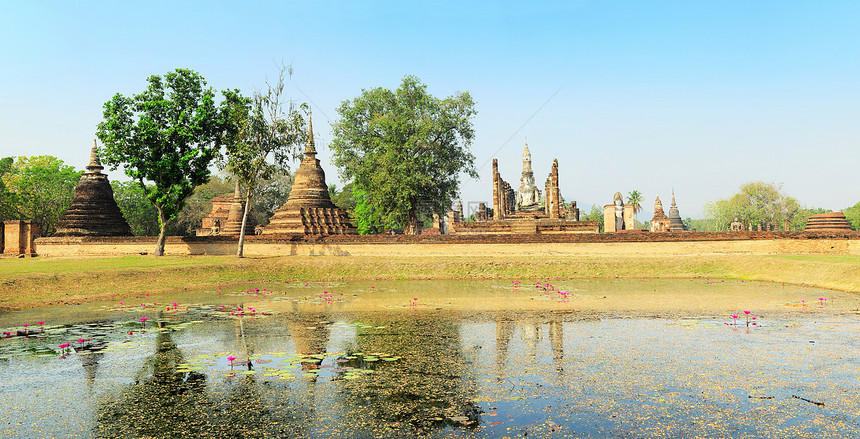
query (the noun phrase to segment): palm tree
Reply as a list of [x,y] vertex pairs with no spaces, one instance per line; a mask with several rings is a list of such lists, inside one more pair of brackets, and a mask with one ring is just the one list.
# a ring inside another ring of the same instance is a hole
[[641,211],[642,207],[640,203],[643,199],[643,195],[637,190],[632,190],[628,195],[628,203],[633,206],[634,218],[634,223],[639,220],[636,216],[640,210]]

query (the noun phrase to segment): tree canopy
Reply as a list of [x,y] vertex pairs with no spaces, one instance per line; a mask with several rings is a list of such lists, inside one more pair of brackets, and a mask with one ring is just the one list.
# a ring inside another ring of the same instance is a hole
[[730,198],[708,203],[705,206],[706,215],[715,222],[718,230],[728,230],[729,226],[736,218],[746,225],[756,226],[761,225],[763,229],[772,226],[777,229],[781,229],[787,220],[791,225],[801,209],[800,203],[795,199],[783,193],[782,185],[757,181],[744,184],[740,186],[739,191]]
[[[104,105],[104,120],[99,124],[97,134],[104,145],[101,151],[102,158],[115,169],[121,165],[126,175],[137,181],[149,201],[158,211],[160,231],[154,255],[163,255],[168,226],[176,217],[195,187],[208,181],[210,177],[210,164],[218,156],[223,133],[227,128],[226,111],[220,111],[215,103],[213,88],[207,88],[205,79],[196,72],[186,69],[177,69],[162,76],[152,75],[147,80],[148,86],[145,91],[132,97],[126,97],[118,93]],[[147,186],[146,181],[154,183]]]
[[14,160],[8,158],[0,160],[0,213],[4,219],[18,219],[31,220],[40,223],[42,236],[48,236],[54,233],[58,222],[70,205],[74,196],[74,190],[83,172],[77,171],[71,166],[66,165],[62,160],[52,156],[37,156],[25,157],[21,156]]
[[472,119],[476,113],[473,100],[467,91],[442,99],[432,96],[416,76],[405,76],[399,88],[395,90],[376,88],[362,91],[361,95],[351,101],[344,101],[337,110],[340,117],[333,125],[333,138],[330,147],[333,152],[334,163],[344,179],[353,183],[356,202],[355,214],[360,231],[371,229],[360,225],[380,221],[384,227],[403,227],[407,233],[418,233],[419,215],[444,214],[459,191],[459,177],[462,172],[477,179],[473,156],[469,150],[474,134]]
[[855,230],[860,230],[860,201],[853,206],[845,209],[844,208],[843,212],[852,229]]

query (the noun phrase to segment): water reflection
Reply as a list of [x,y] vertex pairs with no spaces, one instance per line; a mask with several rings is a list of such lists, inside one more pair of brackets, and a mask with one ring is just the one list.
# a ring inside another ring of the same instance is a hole
[[[796,308],[775,290],[766,292],[771,312],[761,317],[762,327],[736,329],[715,317],[682,318],[602,315],[578,308],[579,304],[544,300],[532,308],[522,305],[537,301],[531,292],[490,292],[495,295],[516,294],[507,306],[482,304],[476,312],[448,297],[428,298],[427,284],[420,284],[423,308],[410,304],[415,293],[400,284],[401,291],[382,298],[382,292],[337,302],[307,300],[305,293],[277,302],[244,303],[242,297],[231,307],[273,308],[276,314],[235,317],[208,303],[195,308],[204,312],[154,315],[150,321],[160,322],[144,334],[129,335],[121,319],[141,317],[116,314],[115,321],[85,324],[45,334],[45,339],[11,338],[0,341],[0,385],[10,407],[21,407],[0,415],[0,436],[39,437],[47,435],[19,425],[51,425],[51,435],[70,436],[85,431],[96,437],[496,437],[510,436],[551,437],[560,433],[589,437],[648,436],[662,432],[676,437],[797,436],[853,437],[860,433],[857,362],[860,358],[852,337],[860,328],[860,319],[849,310],[860,307],[857,296],[838,295],[838,307]],[[90,332],[94,342],[63,359],[43,356],[47,346]],[[30,396],[54,390],[58,381],[71,383],[61,404]],[[226,359],[229,354],[240,358],[232,372]],[[826,427],[831,419],[840,419],[838,428]],[[39,424],[52,415],[61,422]],[[61,421],[81,418],[79,425]]]

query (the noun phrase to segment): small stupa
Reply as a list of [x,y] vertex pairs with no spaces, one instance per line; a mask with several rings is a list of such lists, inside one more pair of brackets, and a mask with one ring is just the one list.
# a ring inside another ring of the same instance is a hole
[[74,198],[70,206],[57,225],[57,230],[54,236],[133,236],[132,231],[115,201],[112,188],[106,174],[101,172],[104,168],[100,162],[97,150],[96,141],[94,140],[89,164],[86,168],[87,172],[83,174],[75,188]]
[[672,192],[672,199],[668,217],[670,221],[670,231],[676,232],[677,231],[685,231],[686,228],[680,215],[679,210],[676,204],[674,190]]
[[850,231],[852,230],[843,212],[830,212],[828,213],[823,213],[810,216],[804,229],[804,231]]
[[274,214],[268,225],[263,228],[262,234],[296,234],[313,235],[356,234],[356,228],[352,225],[346,212],[334,205],[331,200],[325,180],[325,174],[316,155],[311,119],[309,119],[308,137],[303,159],[296,172],[291,190],[287,200]]
[[[233,236],[239,236],[242,225],[242,219],[244,214],[245,202],[242,198],[238,182],[237,181],[235,190],[226,219],[220,232],[220,235]],[[256,220],[249,212],[245,227],[245,235],[253,235],[257,224]]]
[[649,224],[651,232],[668,232],[670,229],[671,222],[669,218],[664,212],[662,203],[658,195],[655,201],[654,214]]

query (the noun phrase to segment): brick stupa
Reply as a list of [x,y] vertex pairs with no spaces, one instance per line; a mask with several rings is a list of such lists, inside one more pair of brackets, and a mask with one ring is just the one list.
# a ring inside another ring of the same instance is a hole
[[[196,236],[238,236],[240,232],[245,203],[240,194],[239,188],[237,184],[234,194],[216,197],[211,200],[213,208],[210,214],[202,219],[202,227],[196,230]],[[258,224],[254,216],[249,213],[246,224],[245,231],[245,235],[253,235]]]
[[337,208],[331,200],[325,180],[325,175],[316,156],[312,127],[312,123],[309,118],[309,128],[307,144],[304,152],[305,156],[297,169],[289,197],[283,206],[277,210],[267,226],[262,231],[263,235],[284,234],[324,235],[343,234],[356,234],[356,229],[351,223],[347,214],[343,209]]
[[67,236],[133,236],[132,231],[115,201],[112,188],[106,174],[100,173],[104,168],[100,162],[95,141],[94,139],[89,165],[76,186],[73,201],[68,209],[57,225],[57,230],[54,236],[62,237]]
[[804,229],[804,231],[848,231],[852,230],[845,216],[842,212],[829,212],[810,216]]

